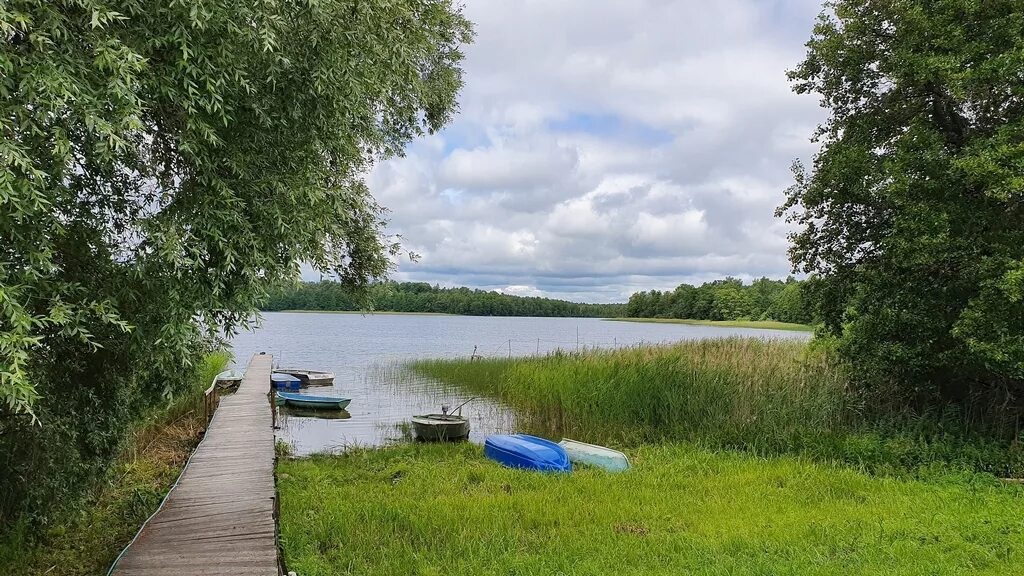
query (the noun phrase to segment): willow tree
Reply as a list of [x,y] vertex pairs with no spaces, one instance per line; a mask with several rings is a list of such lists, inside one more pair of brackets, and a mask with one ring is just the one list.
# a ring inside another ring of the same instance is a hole
[[452,118],[462,80],[460,47],[471,40],[471,25],[448,0],[311,0],[244,2],[228,0],[8,0],[0,5],[0,460],[5,461],[0,514],[24,507],[29,492],[43,498],[102,468],[129,422],[178,388],[211,337],[243,326],[270,284],[295,277],[301,261],[357,287],[385,275],[397,246],[381,234],[384,214],[368,192],[362,177],[375,160],[399,153],[410,139],[439,128]]
[[840,349],[853,364],[860,383],[883,398],[932,406],[971,405],[981,419],[992,419],[994,409],[1024,408],[1024,5],[1018,0],[835,0],[827,3],[810,40],[806,59],[790,74],[797,92],[818,94],[831,115],[816,134],[822,146],[809,174],[796,166],[797,181],[780,212],[788,212],[801,228],[792,236],[791,256],[798,269],[819,277],[812,285],[828,332],[839,336]]

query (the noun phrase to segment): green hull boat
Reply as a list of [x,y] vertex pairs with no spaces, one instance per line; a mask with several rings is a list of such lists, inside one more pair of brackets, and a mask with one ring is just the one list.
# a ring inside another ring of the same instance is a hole
[[277,392],[277,402],[284,405],[310,409],[340,410],[346,408],[350,403],[352,399],[347,398],[320,396],[309,395],[293,393]]

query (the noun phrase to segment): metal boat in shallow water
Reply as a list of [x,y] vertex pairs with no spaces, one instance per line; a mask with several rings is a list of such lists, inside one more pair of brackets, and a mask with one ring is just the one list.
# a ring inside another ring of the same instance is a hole
[[522,434],[511,435],[491,435],[485,441],[484,452],[487,457],[509,467],[549,472],[568,472],[572,470],[572,465],[564,449],[556,443],[538,437]]
[[615,472],[627,470],[630,466],[628,459],[623,453],[609,448],[565,438],[559,444],[565,451],[572,462],[589,466],[601,468],[608,471]]
[[422,440],[431,441],[460,440],[468,437],[470,430],[470,424],[468,419],[460,415],[446,414],[428,414],[415,416],[411,420],[414,432],[417,438]]
[[278,402],[288,406],[294,406],[302,408],[338,410],[346,408],[352,400],[348,398],[309,395],[296,393],[276,392]]
[[289,375],[299,379],[302,386],[327,386],[333,383],[335,376],[332,372],[312,370],[285,368],[274,369],[274,374],[280,374]]

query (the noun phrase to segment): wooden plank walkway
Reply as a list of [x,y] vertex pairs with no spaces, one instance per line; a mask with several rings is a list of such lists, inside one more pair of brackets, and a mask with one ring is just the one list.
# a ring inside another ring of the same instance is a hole
[[274,438],[271,411],[267,396],[272,368],[272,355],[254,355],[237,392],[221,400],[204,439],[194,454],[184,473],[159,512],[153,517],[117,563],[114,574],[121,576],[195,575],[212,576],[279,576],[275,531]]

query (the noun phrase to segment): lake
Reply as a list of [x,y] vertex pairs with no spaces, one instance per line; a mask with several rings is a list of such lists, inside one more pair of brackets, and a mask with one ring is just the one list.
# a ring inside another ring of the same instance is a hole
[[[400,368],[407,361],[425,358],[467,358],[475,352],[486,357],[525,356],[563,350],[616,347],[668,343],[682,340],[745,336],[765,338],[808,339],[809,333],[799,332],[674,324],[615,322],[592,318],[492,317],[390,314],[348,314],[279,312],[263,314],[259,329],[237,335],[232,342],[236,368],[244,369],[253,353],[273,354],[275,366],[328,370],[337,375],[333,387],[310,388],[311,393],[352,398],[349,410],[331,414],[331,418],[319,418],[307,413],[279,409],[277,438],[289,443],[297,455],[340,451],[353,446],[376,446],[404,437],[400,426],[415,414],[438,412],[441,405],[457,406],[468,397]],[[516,418],[510,409],[485,398],[470,401],[462,410],[472,423],[471,441],[481,442],[487,434],[514,431]]]

